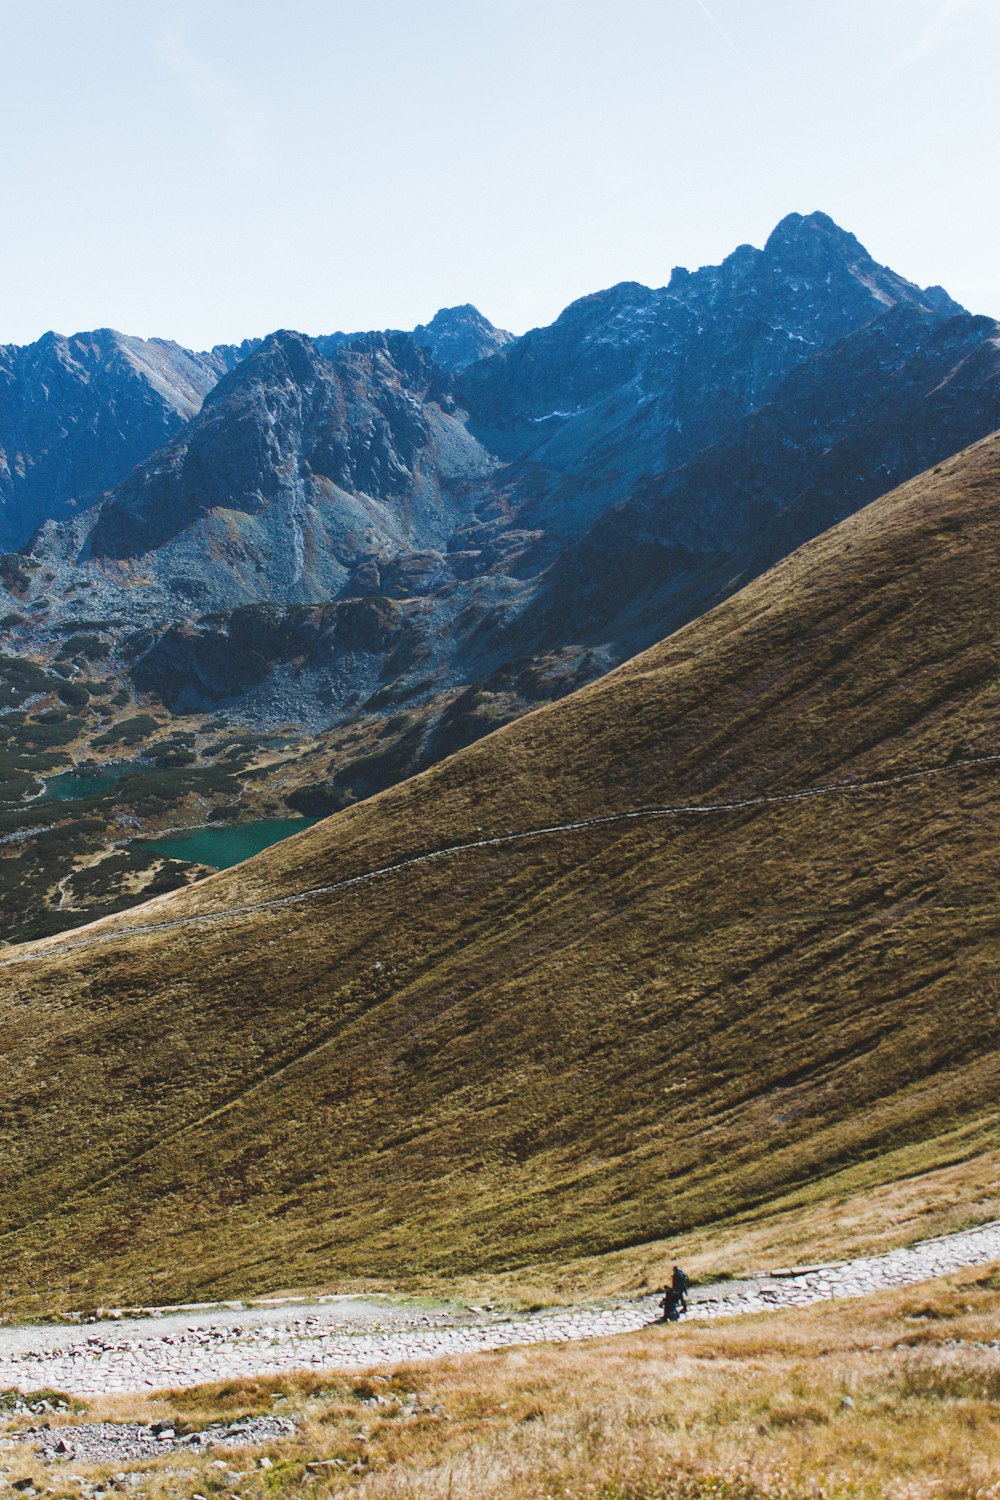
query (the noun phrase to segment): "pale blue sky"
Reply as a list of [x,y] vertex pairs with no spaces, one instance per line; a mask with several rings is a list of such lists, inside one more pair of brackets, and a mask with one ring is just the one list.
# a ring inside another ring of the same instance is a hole
[[104,325],[202,347],[287,326],[311,331],[416,324],[441,305],[471,300],[496,322],[516,330],[551,320],[571,298],[627,278],[662,285],[674,265],[714,262],[745,240],[758,244],[784,213],[822,208],[856,233],[876,256],[917,282],[940,282],[974,310],[1000,315],[1000,197],[997,180],[999,0],[379,0],[0,0],[0,203],[0,343]]

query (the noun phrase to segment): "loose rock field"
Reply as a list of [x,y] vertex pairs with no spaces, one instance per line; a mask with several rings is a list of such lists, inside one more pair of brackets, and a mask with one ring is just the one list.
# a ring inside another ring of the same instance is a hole
[[295,1432],[294,1422],[276,1417],[256,1417],[223,1426],[211,1426],[189,1434],[177,1432],[167,1424],[115,1423],[83,1423],[79,1425],[30,1429],[9,1442],[11,1449],[21,1442],[30,1445],[47,1463],[58,1458],[85,1464],[108,1462],[129,1463],[159,1456],[166,1452],[180,1450],[189,1452],[209,1448],[234,1449],[274,1442]]

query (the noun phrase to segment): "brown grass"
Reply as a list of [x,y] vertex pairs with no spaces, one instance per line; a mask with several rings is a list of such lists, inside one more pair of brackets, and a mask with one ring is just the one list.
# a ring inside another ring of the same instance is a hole
[[697,623],[563,703],[528,716],[422,775],[200,886],[103,924],[112,941],[0,972],[0,1255],[15,1310],[318,1286],[421,1286],[464,1278],[557,1287],[581,1265],[581,1284],[632,1284],[680,1244],[702,1255],[706,1272],[890,1241],[996,1210],[990,1163],[997,1146],[1000,777],[994,771],[955,770],[890,791],[833,797],[707,819],[635,824],[463,855],[300,906],[159,934],[132,934],[129,926],[297,891],[467,838],[648,804],[718,798],[932,765],[1000,747],[996,561],[1000,553],[1000,443],[992,439],[849,520]]
[[[658,1328],[593,1344],[534,1347],[359,1376],[308,1376],[207,1387],[197,1391],[94,1403],[90,1418],[167,1418],[193,1427],[221,1417],[277,1411],[300,1423],[295,1437],[264,1450],[271,1467],[260,1468],[261,1450],[239,1452],[214,1469],[220,1455],[171,1457],[145,1466],[139,1493],[154,1500],[238,1494],[245,1500],[352,1493],[365,1500],[729,1500],[781,1500],[785,1497],[990,1500],[1000,1493],[1000,1353],[969,1346],[995,1337],[1000,1311],[1000,1272],[995,1268],[877,1297],[715,1325]],[[47,1472],[35,1466],[40,1487],[57,1482],[66,1466]],[[30,1463],[5,1456],[12,1474],[30,1471]]]

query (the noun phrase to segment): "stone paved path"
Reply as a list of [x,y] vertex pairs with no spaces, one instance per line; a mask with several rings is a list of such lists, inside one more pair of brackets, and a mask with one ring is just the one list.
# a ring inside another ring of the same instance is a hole
[[[0,1328],[0,1388],[37,1389],[47,1385],[78,1396],[187,1386],[241,1376],[272,1375],[295,1369],[353,1369],[540,1342],[587,1339],[636,1330],[657,1318],[656,1298],[648,1297],[518,1316],[438,1309],[429,1312],[338,1298],[303,1306],[177,1315],[161,1320],[109,1322],[68,1330],[63,1326]],[[835,1297],[861,1297],[882,1289],[907,1285],[1000,1258],[1000,1221],[877,1256],[720,1284],[694,1292],[689,1316],[701,1320],[807,1304]]]

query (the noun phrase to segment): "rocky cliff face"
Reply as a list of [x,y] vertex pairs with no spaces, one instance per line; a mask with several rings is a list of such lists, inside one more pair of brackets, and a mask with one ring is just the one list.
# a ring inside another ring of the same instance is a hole
[[413,331],[414,341],[428,350],[435,363],[445,370],[460,371],[474,363],[491,356],[514,341],[516,336],[506,331],[498,329],[470,303],[440,310],[428,324],[417,326]]
[[559,555],[508,633],[508,649],[530,650],[548,644],[554,633],[579,643],[610,645],[617,660],[688,622],[805,542],[905,480],[933,466],[1000,425],[1000,349],[996,322],[963,314],[942,319],[924,307],[902,303],[787,373],[764,405],[732,424],[725,436],[686,462],[646,481]]
[[766,403],[788,373],[896,306],[917,308],[932,320],[962,311],[939,287],[923,291],[874,261],[855,238],[822,214],[788,216],[773,232],[762,251],[742,245],[719,266],[693,271],[675,270],[667,287],[654,290],[628,282],[572,304],[550,327],[532,331],[487,362],[470,368],[458,381],[458,392],[480,439],[528,472],[541,509],[566,537],[581,533],[609,503],[626,497],[645,476],[674,467],[724,437],[733,424]]
[[42,522],[85,507],[125,478],[134,465],[163,443],[200,409],[203,398],[239,353],[221,346],[208,354],[196,354],[168,341],[131,338],[106,329],[67,338],[50,332],[29,347],[0,346],[0,546],[21,546]]
[[[144,340],[105,329],[66,337],[49,332],[31,346],[0,346],[0,548],[22,547],[42,523],[76,514],[122,483],[134,468],[155,453],[194,417],[217,382],[261,347],[259,338],[198,353],[162,339]],[[460,369],[508,344],[514,336],[496,328],[471,305],[440,310],[428,323],[414,330],[414,339],[442,370]],[[327,356],[367,335],[336,333],[316,340],[319,351]]]
[[[496,327],[470,303],[458,306],[440,309],[428,323],[419,325],[410,332],[415,342],[427,351],[437,366],[444,371],[458,371],[481,359],[488,357],[515,340],[515,335]],[[316,337],[313,342],[321,354],[330,358],[344,347],[372,334],[337,332]],[[383,330],[383,336],[388,337],[405,331],[401,330]]]
[[52,621],[60,618],[73,583],[87,589],[94,612],[136,625],[267,602],[287,605],[377,594],[391,585],[422,595],[451,577],[445,552],[449,538],[479,490],[488,485],[498,464],[466,430],[428,353],[408,335],[365,335],[326,360],[302,334],[278,333],[268,339],[213,389],[199,414],[102,502],[73,522],[43,527],[37,546],[56,572],[58,584],[48,591]]

